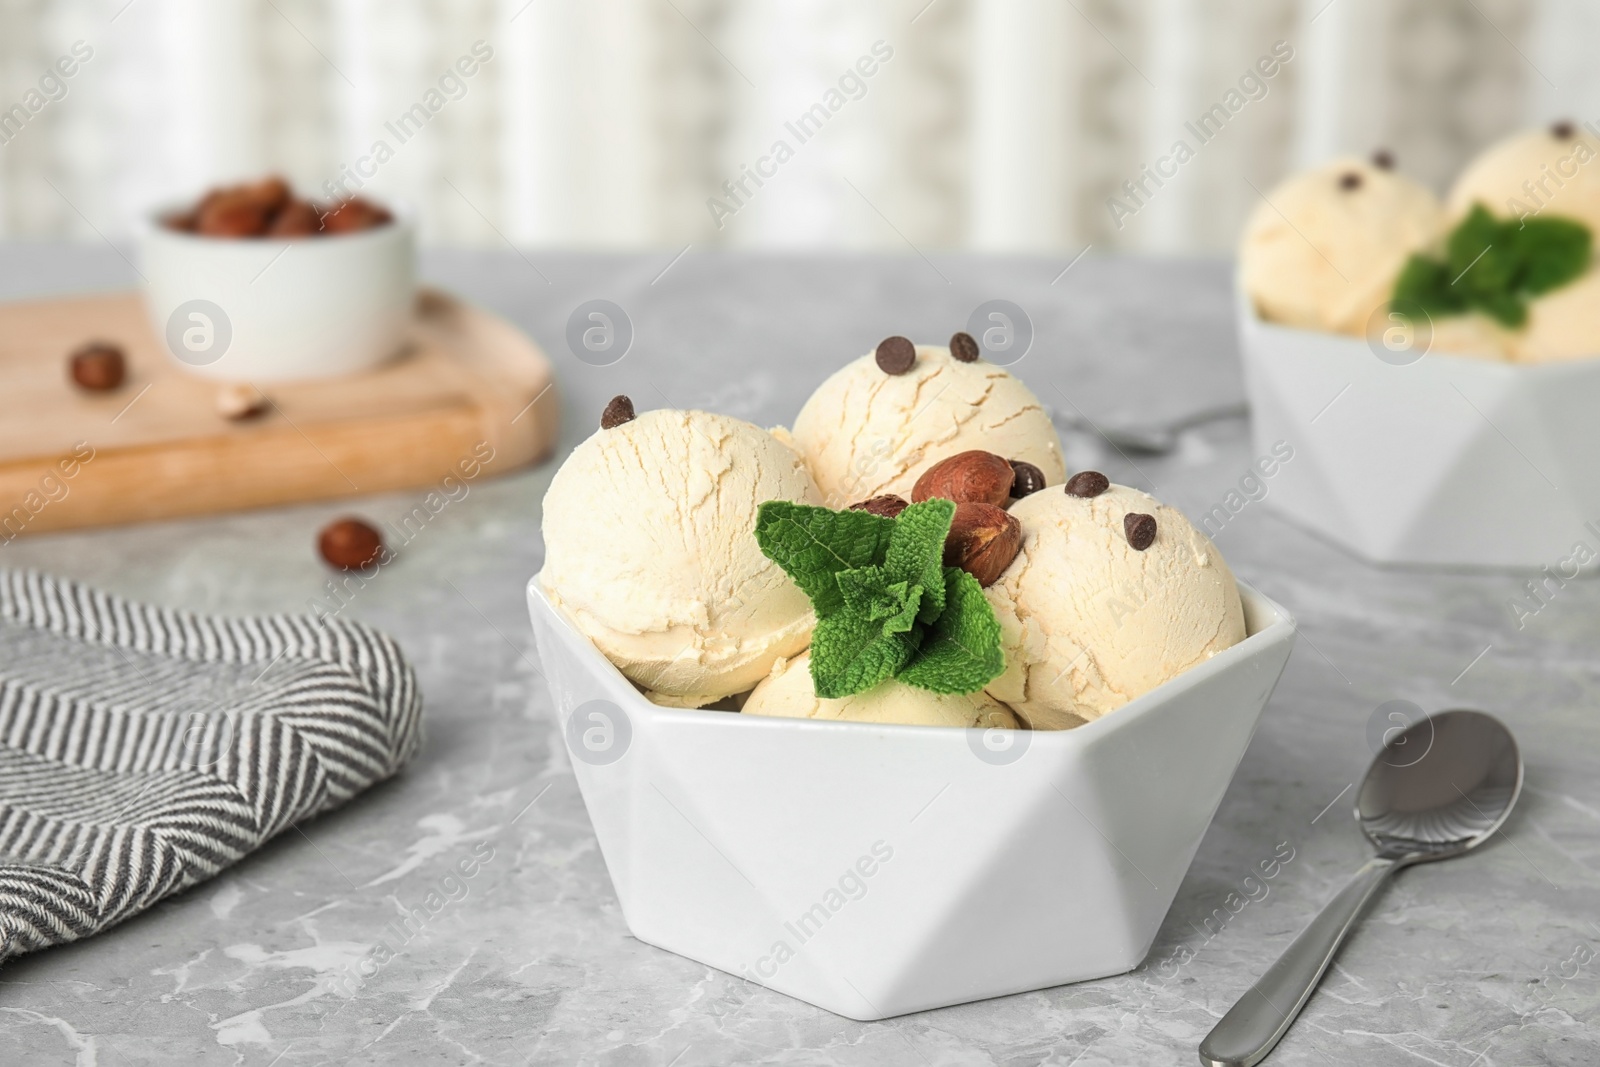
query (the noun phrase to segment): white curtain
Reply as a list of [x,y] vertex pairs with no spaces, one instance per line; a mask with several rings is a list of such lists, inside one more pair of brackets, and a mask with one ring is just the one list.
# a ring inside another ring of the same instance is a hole
[[[1227,251],[1258,194],[1288,170],[1338,152],[1391,148],[1405,170],[1440,188],[1481,145],[1519,126],[1563,116],[1600,119],[1600,71],[1588,51],[1600,32],[1600,5],[1587,0],[402,0],[0,0],[0,236],[122,239],[143,210],[223,180],[277,170],[314,194],[357,189],[415,206],[433,243],[591,247],[838,247],[922,252],[960,247],[1073,254],[1085,247],[1183,253]],[[1274,76],[1242,81],[1278,48]],[[1219,131],[1195,124],[1219,105],[1227,119]],[[1180,139],[1193,158],[1170,159]]]

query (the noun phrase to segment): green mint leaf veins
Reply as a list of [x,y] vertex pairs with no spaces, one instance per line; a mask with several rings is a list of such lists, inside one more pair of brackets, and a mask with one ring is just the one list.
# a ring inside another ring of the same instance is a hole
[[945,567],[946,607],[925,636],[914,658],[898,675],[901,682],[931,691],[948,694],[972,692],[980,689],[1003,671],[1005,665],[999,623],[978,581],[964,570]]
[[851,614],[863,615],[868,621],[882,621],[885,634],[910,631],[918,619],[918,609],[924,597],[923,587],[905,581],[891,582],[883,567],[875,566],[840,572],[837,579],[846,608]]
[[755,535],[764,554],[778,564],[810,598],[818,620],[812,639],[810,665],[817,696],[833,700],[866,691],[892,678],[938,693],[974,693],[1005,668],[998,622],[977,581],[964,571],[942,565],[944,545],[955,511],[955,504],[941,498],[907,506],[894,520],[859,511],[842,511],[772,500],[759,506]]
[[780,566],[810,598],[819,619],[841,608],[842,598],[835,577],[839,572],[882,563],[895,521],[863,511],[840,511],[783,501],[768,501],[759,506],[755,535],[762,552]]
[[872,688],[892,677],[910,660],[922,636],[918,630],[885,634],[881,623],[847,612],[820,619],[813,635],[810,664],[814,688],[819,697],[831,699],[846,697]]
[[938,617],[945,605],[945,588],[942,563],[944,543],[954,516],[955,503],[937,498],[907,506],[896,519],[886,555],[885,568],[894,578],[913,583],[923,588],[921,609],[917,620],[927,625]]

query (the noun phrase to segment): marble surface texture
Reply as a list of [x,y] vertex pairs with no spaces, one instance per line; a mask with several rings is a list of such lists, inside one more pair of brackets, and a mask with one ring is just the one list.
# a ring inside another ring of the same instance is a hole
[[[1600,581],[1573,581],[1521,626],[1509,607],[1526,575],[1373,569],[1273,513],[1271,496],[1248,504],[1216,537],[1236,572],[1298,615],[1302,639],[1145,964],[1127,975],[867,1024],[852,1022],[636,941],[625,927],[549,708],[523,605],[523,583],[541,565],[540,502],[555,465],[474,483],[418,535],[347,610],[395,635],[416,666],[426,698],[427,747],[405,774],[106,935],[18,960],[0,969],[0,1064],[558,1064],[1188,1064],[1203,1034],[1359,864],[1366,849],[1349,816],[1349,786],[1370,759],[1367,725],[1384,701],[1491,709],[1516,730],[1528,764],[1525,797],[1503,835],[1473,856],[1404,873],[1357,932],[1271,1064],[1582,1065],[1600,1061]],[[642,406],[702,406],[765,423],[786,422],[825,374],[891,332],[943,340],[985,299],[1003,296],[1029,311],[1038,337],[1017,370],[1051,406],[1115,424],[1160,419],[1241,396],[1226,263],[1117,260],[1024,258],[702,255],[436,254],[424,258],[426,276],[519,322],[553,355],[564,394],[563,450],[587,434],[606,397],[626,391]],[[323,594],[327,574],[311,546],[325,520],[353,511],[382,522],[410,510],[420,491],[175,523],[25,538],[0,547],[0,565],[39,567],[132,596],[208,612],[298,611]],[[1244,422],[1189,432],[1175,455],[1131,465],[1082,433],[1066,436],[1069,467],[1095,467],[1198,515],[1239,484],[1252,459]],[[0,245],[0,297],[128,285],[133,270],[111,249]],[[340,976],[378,941],[388,923],[475,851],[481,862],[466,888],[373,977],[354,988]],[[564,343],[567,313],[593,296],[621,303],[637,331],[628,357],[604,369],[579,363]],[[1293,858],[1235,914],[1226,904],[1259,862],[1291,851]]]

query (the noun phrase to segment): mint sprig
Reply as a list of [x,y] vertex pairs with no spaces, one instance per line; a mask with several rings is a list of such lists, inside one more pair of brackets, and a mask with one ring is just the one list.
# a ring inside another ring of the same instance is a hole
[[944,543],[956,508],[952,501],[935,499],[908,506],[894,520],[861,511],[839,511],[782,501],[768,501],[760,506],[756,528],[757,544],[809,595],[818,618],[811,649],[811,670],[816,695],[832,699],[863,692],[891,677],[937,693],[964,693],[977,691],[1004,670],[999,624],[977,580],[961,569],[943,566]]
[[1431,315],[1450,316],[1478,310],[1509,328],[1520,328],[1527,320],[1527,300],[1561,287],[1581,276],[1588,269],[1591,255],[1591,233],[1585,225],[1565,218],[1535,217],[1519,221],[1499,221],[1481,205],[1475,205],[1447,238],[1444,260],[1413,254],[1398,275],[1390,305],[1401,312],[1415,305]]

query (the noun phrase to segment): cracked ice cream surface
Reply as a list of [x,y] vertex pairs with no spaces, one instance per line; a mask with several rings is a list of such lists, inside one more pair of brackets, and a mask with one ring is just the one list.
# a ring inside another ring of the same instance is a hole
[[946,347],[916,346],[917,359],[911,370],[901,375],[884,374],[870,353],[841,368],[821,385],[798,414],[790,436],[807,461],[827,506],[838,508],[888,492],[909,498],[917,477],[935,461],[976,448],[1037,465],[1051,485],[1066,477],[1059,438],[1047,412],[1026,385],[1003,369],[983,361],[965,364],[952,358]]
[[981,691],[967,694],[937,694],[890,679],[869,690],[840,699],[821,699],[815,694],[807,652],[794,659],[776,661],[769,676],[752,692],[742,708],[743,714],[823,720],[958,727],[1016,728],[1016,719],[1008,709]]
[[[1093,499],[1074,498],[1055,486],[1019,500],[1009,510],[1022,524],[1024,540],[1016,560],[986,592],[1001,625],[1007,669],[986,688],[989,695],[1010,705],[1020,718],[1036,729],[1069,728],[1103,716],[1244,638],[1243,610],[1233,575],[1213,544],[1179,512],[1134,489],[1116,485]],[[1129,512],[1155,515],[1158,530],[1155,542],[1142,553],[1129,546],[1122,524]]]
[[817,490],[799,454],[763,429],[733,418],[693,411],[655,410],[610,430],[600,430],[580,445],[556,473],[544,502],[543,530],[546,554],[541,583],[577,626],[629,678],[658,703],[695,707],[753,687],[780,656],[793,655],[807,646],[814,621],[808,598],[760,549],[753,534],[759,504],[774,499],[819,504]]

